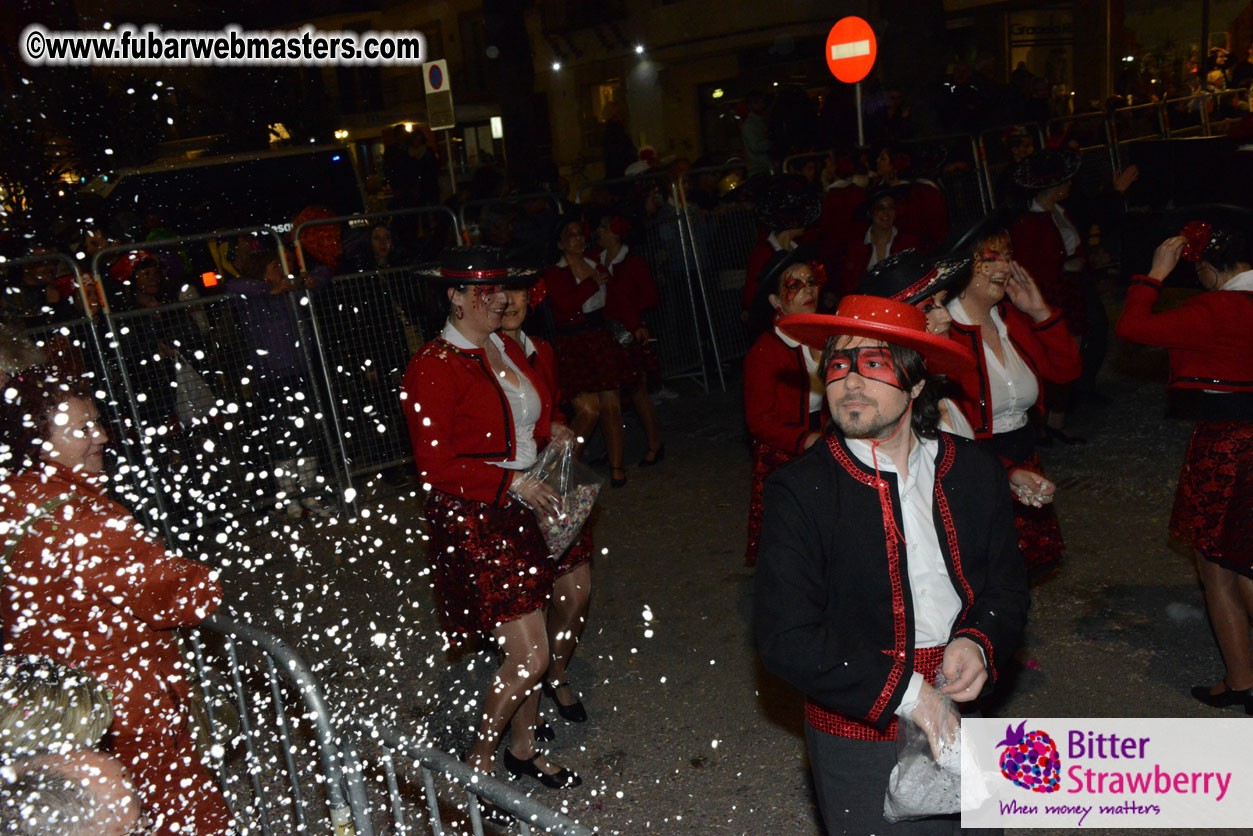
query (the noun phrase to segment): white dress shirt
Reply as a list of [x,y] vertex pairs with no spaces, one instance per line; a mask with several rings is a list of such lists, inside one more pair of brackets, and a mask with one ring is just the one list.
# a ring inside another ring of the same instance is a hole
[[[1010,432],[1028,424],[1028,411],[1033,408],[1039,398],[1039,381],[1009,339],[1007,329],[997,311],[994,307],[990,315],[999,339],[1005,363],[999,360],[985,338],[983,348],[992,408],[992,433]],[[962,306],[960,299],[955,298],[947,303],[946,307],[954,321],[967,326],[974,324]]]
[[[872,244],[871,235],[872,230],[868,229],[864,238],[864,243],[870,246],[870,257],[867,265],[865,269],[868,270],[876,265],[881,260],[878,256],[876,247]],[[894,225],[891,230],[891,234],[885,252],[885,258],[892,253],[892,247],[898,234],[898,230]]]
[[[518,378],[520,385],[514,386],[503,374],[492,374],[508,402],[513,417],[515,445],[515,459],[491,463],[506,469],[525,470],[531,467],[537,459],[537,444],[533,434],[543,408],[540,397],[526,375],[506,352],[503,339],[510,339],[497,332],[490,335],[489,339],[497,349],[505,362]],[[478,349],[449,321],[440,335],[443,339],[457,348],[473,351]],[[528,352],[534,348],[527,338],[524,350]]]
[[[901,533],[905,539],[904,554],[913,605],[915,648],[945,646],[963,604],[949,576],[940,545],[933,514],[933,499],[935,484],[935,463],[939,442],[914,436],[908,459],[908,473],[903,482],[897,479],[903,526]],[[880,471],[900,474],[890,456],[878,450],[872,454],[871,442],[859,439],[846,439],[850,451],[864,464]],[[910,682],[896,713],[900,716],[908,716],[914,708],[925,677],[912,671]]]

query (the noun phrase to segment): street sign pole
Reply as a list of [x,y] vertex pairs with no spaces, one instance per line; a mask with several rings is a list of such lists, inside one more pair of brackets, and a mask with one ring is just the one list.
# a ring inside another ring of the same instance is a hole
[[865,143],[862,107],[861,82],[872,69],[877,53],[877,43],[873,30],[865,20],[854,16],[848,16],[838,21],[831,29],[826,39],[825,56],[830,72],[840,81],[854,85],[858,147],[864,147]]
[[860,81],[855,84],[855,101],[858,147],[862,149],[865,145],[861,93],[861,83]]
[[457,185],[451,141],[451,129],[444,131],[448,164],[448,168],[453,198],[457,193]]

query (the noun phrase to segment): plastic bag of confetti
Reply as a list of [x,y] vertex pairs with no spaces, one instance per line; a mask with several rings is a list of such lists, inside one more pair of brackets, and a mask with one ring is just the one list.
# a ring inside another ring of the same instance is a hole
[[535,464],[527,472],[527,476],[546,483],[560,498],[560,513],[553,518],[536,511],[537,520],[552,559],[558,559],[577,538],[591,512],[604,481],[590,468],[576,460],[573,440],[550,443],[540,454]]
[[[946,729],[939,734],[953,742],[942,744],[938,761],[932,751],[926,732],[910,719],[902,717],[898,722],[897,746],[898,760],[891,773],[884,801],[884,817],[889,823],[957,813],[961,810],[961,769],[960,738],[956,728]],[[955,727],[959,717],[949,697],[941,694],[943,717]],[[934,686],[938,689],[945,681],[940,674]]]

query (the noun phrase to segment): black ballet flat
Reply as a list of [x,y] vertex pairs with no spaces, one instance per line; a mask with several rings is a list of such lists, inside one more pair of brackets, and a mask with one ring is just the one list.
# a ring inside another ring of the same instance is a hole
[[576,699],[575,703],[567,706],[562,704],[557,700],[555,693],[556,688],[568,687],[568,683],[561,682],[552,684],[544,683],[544,693],[553,701],[560,716],[570,722],[579,723],[588,721],[588,715],[582,702]]
[[539,751],[526,759],[516,758],[506,746],[504,753],[504,763],[508,771],[515,777],[531,777],[540,781],[544,786],[554,789],[572,788],[580,786],[582,782],[580,777],[568,769],[562,768],[559,772],[550,775],[541,771],[534,762],[540,755]]
[[655,449],[650,448],[647,452],[641,459],[638,465],[641,468],[651,467],[659,463],[664,459],[666,450],[664,443],[661,446]]
[[1223,690],[1215,694],[1210,693],[1210,686],[1194,686],[1191,690],[1192,696],[1205,705],[1216,708],[1223,708],[1237,706],[1245,707],[1246,713],[1253,713],[1253,687],[1237,691],[1229,688],[1224,678],[1223,684]]
[[501,828],[509,828],[518,821],[516,817],[497,805],[485,799],[480,797],[478,801],[481,820]]
[[537,741],[551,742],[555,740],[555,731],[552,726],[545,721],[541,721],[535,726],[534,735]]
[[[626,472],[625,468],[611,468],[611,475],[610,484],[612,488],[621,488],[627,484]],[[612,474],[623,473],[621,477]]]

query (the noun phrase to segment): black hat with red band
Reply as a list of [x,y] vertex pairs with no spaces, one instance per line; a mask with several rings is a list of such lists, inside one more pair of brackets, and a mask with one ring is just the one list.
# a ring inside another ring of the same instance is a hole
[[426,264],[415,269],[416,275],[450,285],[499,285],[509,287],[531,286],[542,272],[534,266],[522,266],[511,262],[503,248],[484,246],[450,248],[443,251],[437,264]]

